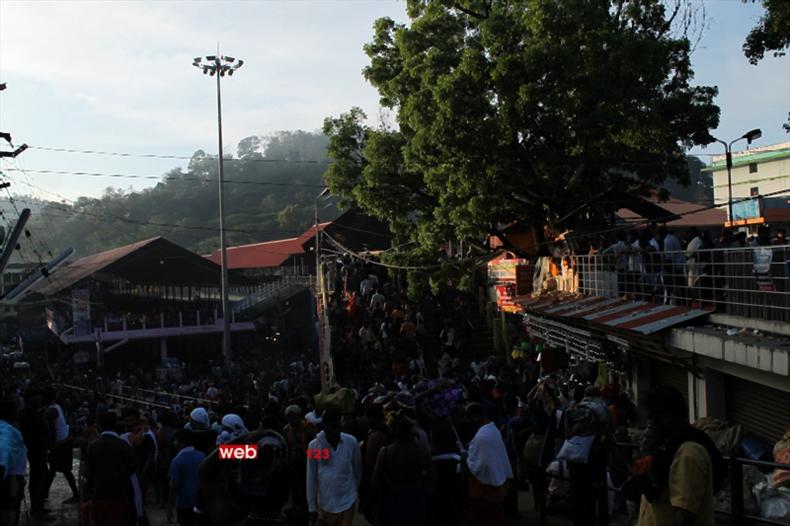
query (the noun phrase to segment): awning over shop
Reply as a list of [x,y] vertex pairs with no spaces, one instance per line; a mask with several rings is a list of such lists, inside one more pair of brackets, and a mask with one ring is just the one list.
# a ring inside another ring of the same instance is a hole
[[609,298],[563,293],[547,297],[541,297],[519,302],[527,313],[575,321],[574,325],[604,330],[608,328],[629,331],[643,335],[650,335],[670,327],[710,314],[710,310],[696,309],[690,307],[659,304],[642,301],[634,301],[617,298]]

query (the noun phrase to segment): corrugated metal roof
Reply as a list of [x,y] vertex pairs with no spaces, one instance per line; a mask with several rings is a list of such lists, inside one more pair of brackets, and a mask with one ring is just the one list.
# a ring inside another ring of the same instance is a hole
[[162,238],[156,237],[84,257],[64,265],[50,275],[48,279],[42,280],[30,289],[28,293],[38,293],[47,296],[64,289],[101,270],[134,252]]
[[593,325],[599,325],[602,329],[609,328],[632,331],[645,336],[708,314],[712,311],[701,309],[694,309],[690,307],[658,304],[641,301],[637,302],[615,298],[606,298],[594,296],[558,295],[550,298],[539,298],[522,303],[527,312],[559,317],[579,319]]
[[[211,286],[220,282],[220,270],[219,266],[192,252],[161,237],[157,237],[88,256],[64,265],[53,271],[47,279],[43,279],[28,291],[49,297],[69,288],[88,277],[95,276],[101,279],[120,278],[136,284],[182,286]],[[231,272],[230,279],[232,284],[248,284],[248,280]]]

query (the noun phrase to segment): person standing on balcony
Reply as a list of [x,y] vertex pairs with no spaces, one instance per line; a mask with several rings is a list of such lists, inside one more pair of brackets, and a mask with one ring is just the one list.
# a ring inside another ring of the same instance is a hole
[[[631,246],[628,242],[628,236],[625,230],[617,231],[617,241],[602,251],[603,256],[614,256],[614,266],[617,276],[617,295],[623,295],[626,291],[626,273],[628,269],[629,259],[629,255],[631,252]],[[611,268],[608,264],[611,261],[607,261],[607,268]]]
[[677,301],[677,298],[682,295],[682,284],[684,272],[685,258],[680,240],[666,228],[666,224],[658,228],[658,238],[661,244],[661,250],[663,257],[663,280],[665,291],[665,295],[664,302]]
[[697,228],[693,227],[688,232],[689,241],[686,250],[687,285],[691,290],[696,286],[701,274],[701,265],[699,261],[700,256],[697,252],[702,249],[703,244],[703,240],[701,235]]

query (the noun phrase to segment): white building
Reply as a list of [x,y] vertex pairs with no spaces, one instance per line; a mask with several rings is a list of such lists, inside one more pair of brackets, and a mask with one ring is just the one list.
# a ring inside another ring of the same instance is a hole
[[[790,145],[790,141],[733,154],[732,165],[732,174],[733,224],[727,223],[728,226],[756,229],[758,225],[766,223],[774,225],[790,223]],[[703,170],[713,174],[714,199],[716,204],[727,204],[729,197],[729,187],[725,155],[712,158],[712,164]]]

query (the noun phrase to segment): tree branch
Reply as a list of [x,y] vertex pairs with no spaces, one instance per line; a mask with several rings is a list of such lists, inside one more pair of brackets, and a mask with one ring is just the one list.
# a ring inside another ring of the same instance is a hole
[[460,2],[455,2],[453,7],[458,10],[466,14],[475,18],[483,20],[488,18],[490,14],[491,2],[487,0],[484,4],[485,13],[482,14],[467,8],[463,7]]
[[682,0],[676,0],[675,7],[671,15],[662,27],[660,33],[662,35],[666,33],[670,28],[674,20],[679,12],[681,6]]

